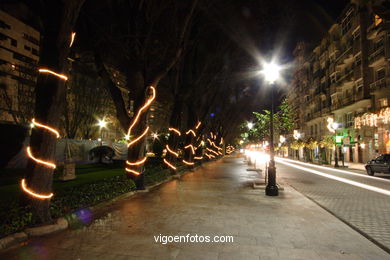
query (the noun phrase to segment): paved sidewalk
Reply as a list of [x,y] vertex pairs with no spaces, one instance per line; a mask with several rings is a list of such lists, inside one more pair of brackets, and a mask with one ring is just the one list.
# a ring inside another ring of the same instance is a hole
[[[0,259],[176,259],[390,259],[389,255],[355,231],[305,197],[288,186],[281,193],[279,197],[266,197],[263,190],[253,190],[249,184],[257,177],[254,171],[246,171],[247,165],[243,164],[243,159],[230,157],[204,166],[185,176],[180,180],[169,182],[149,193],[141,194],[134,197],[115,202],[110,208],[106,216],[93,222],[90,226],[76,230],[69,230],[53,235],[28,241],[25,245],[0,253]],[[165,245],[154,242],[154,236],[165,235],[234,235],[234,243],[169,243]]]

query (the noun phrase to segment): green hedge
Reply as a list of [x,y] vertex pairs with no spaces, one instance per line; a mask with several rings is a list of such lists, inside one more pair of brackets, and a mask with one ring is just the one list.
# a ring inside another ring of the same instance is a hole
[[[51,215],[55,218],[65,215],[78,209],[89,207],[105,200],[113,198],[117,196],[135,189],[135,185],[133,181],[129,179],[126,175],[120,175],[93,182],[84,184],[63,189],[57,192],[51,203]],[[25,226],[33,225],[31,209],[29,206],[23,206],[18,203],[20,202],[16,200],[6,205],[2,205],[0,209],[0,219],[1,223],[0,230],[0,237],[22,230]]]

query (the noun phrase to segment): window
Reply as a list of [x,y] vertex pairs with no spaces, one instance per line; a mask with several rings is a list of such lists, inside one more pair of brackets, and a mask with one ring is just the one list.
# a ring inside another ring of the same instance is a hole
[[32,49],[32,54],[38,56],[39,56],[39,54],[37,50],[33,48]]
[[315,135],[317,135],[317,132],[318,128],[317,124],[315,124]]
[[310,128],[311,130],[310,131],[312,136],[313,134],[313,124]]
[[359,56],[356,56],[355,62],[355,66],[357,67],[361,65],[361,55],[357,55]]
[[11,29],[10,25],[9,25],[2,20],[0,20],[0,28],[7,29]]
[[11,45],[15,47],[17,47],[17,41],[14,39],[10,38],[11,42]]
[[343,19],[341,24],[342,30],[342,34],[346,34],[351,28],[351,24],[352,16],[353,13],[351,9],[347,14],[345,18]]
[[377,71],[377,80],[384,78],[386,74],[385,71],[385,70],[386,69],[382,68],[378,70]]
[[378,104],[380,108],[387,107],[388,105],[388,99],[386,98],[380,98],[382,99],[378,99]]
[[330,75],[330,80],[331,84],[338,82],[337,81],[337,72],[334,73]]
[[24,45],[24,49],[30,51],[31,51],[31,47]]
[[346,116],[346,123],[347,127],[352,127],[354,123],[353,113],[351,112],[349,113],[347,113]]

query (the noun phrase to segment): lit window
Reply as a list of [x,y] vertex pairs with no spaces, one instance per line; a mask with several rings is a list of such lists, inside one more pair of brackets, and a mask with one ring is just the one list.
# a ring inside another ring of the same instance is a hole
[[381,22],[382,24],[382,20],[383,21],[381,17],[377,15],[375,15],[374,19],[376,20],[374,21],[376,26],[378,26]]

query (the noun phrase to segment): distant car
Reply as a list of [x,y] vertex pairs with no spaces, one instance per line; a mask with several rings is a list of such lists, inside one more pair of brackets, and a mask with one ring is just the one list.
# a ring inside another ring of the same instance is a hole
[[373,175],[376,173],[390,173],[390,154],[383,154],[378,157],[372,160],[368,161],[365,167],[368,175]]

